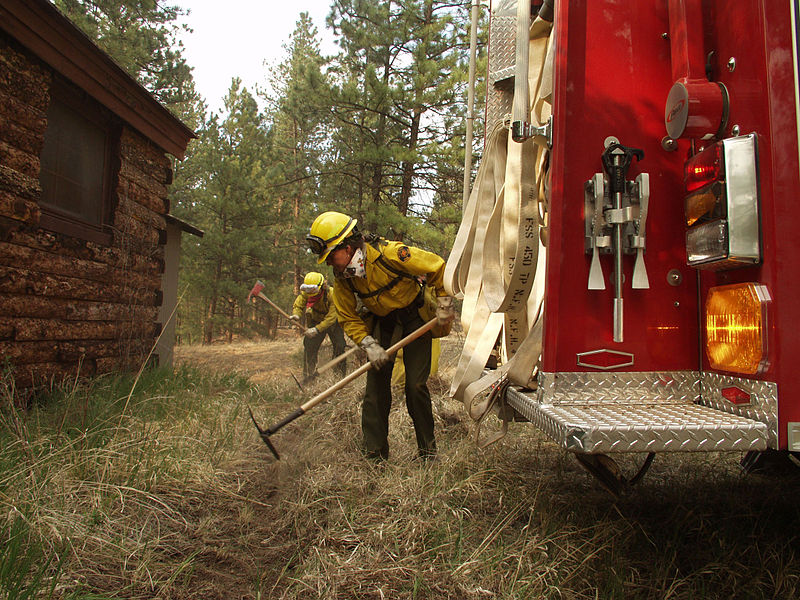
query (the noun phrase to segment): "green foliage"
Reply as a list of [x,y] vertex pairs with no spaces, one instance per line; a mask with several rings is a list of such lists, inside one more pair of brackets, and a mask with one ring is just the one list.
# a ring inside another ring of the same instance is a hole
[[224,333],[229,341],[236,334],[258,329],[243,318],[253,310],[246,306],[246,295],[258,278],[267,281],[280,279],[289,242],[282,237],[281,230],[290,219],[289,205],[276,199],[269,193],[267,182],[274,177],[272,162],[273,137],[253,96],[235,78],[224,102],[225,115],[212,114],[199,132],[199,137],[190,154],[177,170],[173,209],[176,214],[204,230],[204,238],[187,240],[183,250],[181,281],[187,288],[180,310],[180,327],[185,335],[191,334],[191,324],[202,323],[202,340],[209,344],[218,333]]
[[124,69],[144,86],[160,101],[191,127],[195,127],[203,110],[201,101],[195,89],[191,68],[182,56],[183,47],[176,35],[181,28],[176,24],[177,18],[184,13],[179,7],[166,5],[153,0],[53,0],[55,5],[119,64]]
[[61,565],[57,565],[54,575],[48,577],[53,556],[45,558],[45,552],[42,544],[30,540],[29,527],[21,517],[15,517],[9,525],[0,526],[0,597],[9,600],[24,600],[44,597],[51,598],[58,579]]
[[280,202],[290,206],[291,219],[283,224],[283,240],[293,245],[288,256],[286,273],[291,274],[286,284],[296,291],[306,271],[317,268],[306,254],[305,235],[320,200],[319,183],[327,166],[330,143],[330,84],[324,70],[326,60],[320,55],[317,31],[307,13],[301,13],[295,29],[285,47],[286,57],[270,74],[271,92],[263,95],[268,107],[267,117],[272,124],[274,137],[274,177],[269,183],[271,194]]
[[336,163],[348,185],[347,209],[358,216],[364,228],[388,237],[406,239],[446,255],[460,219],[464,156],[461,130],[465,113],[469,23],[468,7],[438,0],[396,0],[379,4],[356,0],[335,0],[327,23],[341,36],[340,44],[343,49],[334,66],[337,81],[332,98],[332,108],[336,121]]

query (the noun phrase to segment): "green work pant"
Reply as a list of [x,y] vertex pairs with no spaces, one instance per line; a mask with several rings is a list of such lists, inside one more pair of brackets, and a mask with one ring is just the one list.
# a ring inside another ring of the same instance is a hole
[[[331,341],[333,352],[333,358],[340,355],[344,352],[345,344],[343,331],[341,327],[338,323],[334,323],[331,327],[310,338],[304,336],[304,376],[307,377],[315,372],[318,358],[319,349],[327,335]],[[346,360],[342,360],[335,368],[340,377],[344,377],[346,373]]]
[[[431,335],[430,331],[403,348],[403,358],[405,373],[405,387],[406,407],[414,425],[419,453],[422,458],[432,458],[436,452],[431,397],[427,385],[431,364]],[[366,388],[362,408],[362,429],[365,452],[369,458],[386,459],[389,453],[388,436],[389,416],[392,402],[391,389],[391,379],[394,360],[393,356],[391,361],[379,370],[372,369],[367,372]],[[378,318],[374,335],[385,349],[401,338],[411,333],[424,324],[415,309],[400,309],[382,318]]]

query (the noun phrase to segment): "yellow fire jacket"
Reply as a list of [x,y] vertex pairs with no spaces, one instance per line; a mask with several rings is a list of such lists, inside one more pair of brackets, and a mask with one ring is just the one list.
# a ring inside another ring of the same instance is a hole
[[436,296],[447,296],[443,286],[445,261],[436,254],[397,242],[388,242],[381,240],[377,243],[365,243],[363,249],[365,256],[366,278],[355,277],[350,279],[336,278],[334,284],[335,300],[339,321],[345,332],[355,343],[360,343],[369,333],[366,322],[357,314],[357,298],[360,298],[364,306],[372,313],[379,316],[384,316],[396,309],[405,307],[415,300],[420,292],[420,286],[414,279],[398,275],[392,269],[414,276],[425,276],[427,285],[434,289]]
[[320,332],[328,329],[337,322],[337,310],[333,298],[334,294],[332,289],[326,288],[323,291],[323,296],[311,307],[307,309],[306,306],[310,294],[302,292],[298,295],[293,305],[293,313],[302,319],[303,315],[307,313],[306,323],[307,327],[316,327]]

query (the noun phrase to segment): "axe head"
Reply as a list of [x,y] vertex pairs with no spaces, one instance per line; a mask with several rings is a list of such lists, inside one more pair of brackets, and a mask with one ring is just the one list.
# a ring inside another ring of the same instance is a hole
[[259,279],[257,281],[251,290],[248,295],[247,300],[249,302],[253,296],[257,296],[264,288],[265,286]]

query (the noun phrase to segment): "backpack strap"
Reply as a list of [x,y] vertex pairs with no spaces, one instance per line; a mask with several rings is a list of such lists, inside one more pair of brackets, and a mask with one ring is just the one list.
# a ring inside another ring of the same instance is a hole
[[358,295],[361,299],[372,298],[392,288],[403,278],[407,278],[413,280],[422,287],[417,278],[414,276],[395,267],[385,260],[381,251],[381,246],[385,246],[386,242],[380,238],[375,238],[368,241],[373,247],[380,252],[376,261],[385,270],[395,274],[396,276],[386,284],[378,289],[367,292],[361,292],[357,290],[350,279],[344,280],[352,292]]
[[403,277],[407,278],[412,279],[416,282],[419,283],[418,279],[413,275],[399,269],[391,264],[380,254],[376,261],[385,269],[395,274],[399,277]]

